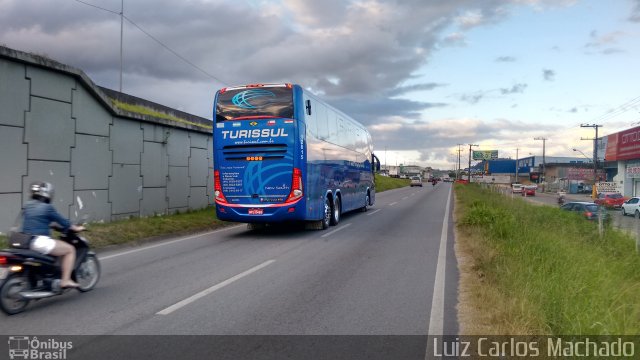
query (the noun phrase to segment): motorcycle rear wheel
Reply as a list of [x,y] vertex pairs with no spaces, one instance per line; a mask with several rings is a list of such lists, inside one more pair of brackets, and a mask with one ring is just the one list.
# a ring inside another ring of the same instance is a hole
[[91,254],[79,265],[75,272],[75,281],[80,285],[77,289],[81,292],[86,292],[92,290],[98,282],[100,277],[101,269],[100,263],[95,255]]
[[22,297],[19,293],[22,291],[29,290],[30,286],[27,277],[20,275],[10,277],[6,280],[0,289],[0,309],[4,312],[9,315],[17,314],[25,310],[30,301]]

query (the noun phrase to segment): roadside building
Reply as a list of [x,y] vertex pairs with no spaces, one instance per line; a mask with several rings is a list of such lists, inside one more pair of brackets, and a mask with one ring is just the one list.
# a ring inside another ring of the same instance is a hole
[[625,130],[603,137],[605,152],[604,170],[611,176],[611,181],[615,183],[617,187],[624,196],[640,196],[640,126]]

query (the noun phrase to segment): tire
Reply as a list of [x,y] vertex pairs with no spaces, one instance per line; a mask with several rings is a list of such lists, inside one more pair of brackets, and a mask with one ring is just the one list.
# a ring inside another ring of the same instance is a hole
[[23,276],[12,276],[7,279],[0,289],[0,309],[4,312],[9,315],[17,314],[25,310],[29,302],[29,300],[22,298],[18,293],[22,291],[30,288],[28,279]]
[[334,203],[332,208],[331,217],[331,225],[335,226],[339,223],[341,216],[341,203],[340,199],[337,195],[334,199]]
[[625,216],[628,214],[626,212],[623,206],[621,210],[622,210],[622,215]]
[[97,258],[94,254],[89,254],[83,263],[76,269],[75,274],[75,281],[79,283],[78,291],[82,292],[86,292],[92,290],[98,282],[100,277],[101,271],[101,267],[99,262]]
[[365,199],[365,203],[363,207],[361,209],[362,212],[366,212],[368,211],[368,207],[370,204],[370,197],[369,193],[367,193]]
[[640,211],[638,210],[636,210],[634,216],[635,214],[635,217],[636,219],[640,219]]
[[322,228],[323,230],[328,228],[331,224],[332,215],[332,205],[330,199],[327,197],[325,200],[324,209],[324,213],[322,221],[321,219],[322,224]]

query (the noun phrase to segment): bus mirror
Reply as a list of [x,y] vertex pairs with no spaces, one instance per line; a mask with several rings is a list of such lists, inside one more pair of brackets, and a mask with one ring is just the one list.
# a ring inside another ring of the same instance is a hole
[[306,109],[307,115],[311,115],[312,111],[311,113],[311,102],[310,100],[306,100]]
[[376,172],[380,172],[380,161],[376,155],[374,154],[372,154],[372,171]]

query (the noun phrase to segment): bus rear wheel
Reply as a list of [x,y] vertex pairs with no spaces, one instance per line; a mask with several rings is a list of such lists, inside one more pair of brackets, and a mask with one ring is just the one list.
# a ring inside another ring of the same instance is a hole
[[334,200],[334,202],[331,214],[331,225],[336,225],[339,223],[341,215],[341,205],[340,198],[336,196]]
[[324,207],[324,213],[322,221],[321,219],[322,225],[322,229],[326,229],[331,225],[332,217],[332,206],[331,201],[328,197],[327,199],[326,197]]

